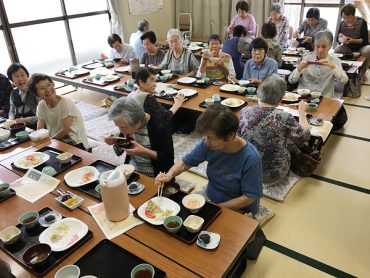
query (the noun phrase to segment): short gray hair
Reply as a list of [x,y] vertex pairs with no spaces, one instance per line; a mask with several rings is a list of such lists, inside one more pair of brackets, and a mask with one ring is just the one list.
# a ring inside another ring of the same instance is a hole
[[267,103],[273,105],[277,105],[281,100],[285,94],[285,92],[287,87],[286,82],[283,78],[276,74],[273,74],[265,79],[258,88],[257,93],[259,97],[261,102]]
[[178,36],[181,41],[182,41],[182,36],[181,32],[177,29],[170,29],[167,33],[167,39],[170,39],[171,36]]
[[137,28],[138,30],[143,32],[145,28],[145,27],[149,27],[149,22],[146,20],[140,20],[137,25]]
[[275,3],[273,4],[272,4],[270,8],[270,12],[276,12],[280,14],[281,14],[281,9],[282,9],[280,4],[279,3]]
[[131,100],[126,97],[120,97],[114,101],[110,109],[109,110],[108,117],[114,121],[117,120],[124,120],[129,126],[130,127],[134,127],[141,123],[145,118],[145,113],[143,107],[140,106],[135,100]]
[[322,30],[324,31],[320,31],[314,35],[314,44],[317,44],[321,42],[325,42],[328,43],[329,46],[332,46],[333,42],[333,34],[328,30]]

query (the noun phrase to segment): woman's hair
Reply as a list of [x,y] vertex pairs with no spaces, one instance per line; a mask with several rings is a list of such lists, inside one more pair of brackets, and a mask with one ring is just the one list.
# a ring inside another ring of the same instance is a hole
[[243,10],[247,12],[249,11],[249,4],[247,2],[243,1],[239,1],[238,3],[237,1],[236,7],[236,11],[237,13],[239,9]]
[[347,16],[354,16],[356,11],[356,9],[354,5],[352,4],[347,4],[343,6],[341,10],[341,15],[344,14]]
[[145,118],[145,113],[143,107],[142,107],[134,100],[130,100],[126,97],[121,97],[117,99],[113,102],[113,103],[109,110],[108,114],[109,118],[113,120],[113,121],[118,120],[124,120],[129,126],[130,127],[135,127],[139,124],[142,123]]
[[261,102],[267,103],[273,105],[277,105],[281,100],[285,94],[286,89],[287,87],[286,82],[283,78],[276,74],[273,74],[266,78],[261,84],[258,88],[257,93],[258,97],[259,97]]
[[149,39],[150,42],[154,44],[156,43],[157,39],[155,33],[152,31],[147,31],[149,32],[145,32],[140,38],[142,42],[143,41],[146,39]]
[[25,72],[27,76],[28,77],[29,77],[29,73],[28,71],[22,64],[18,63],[13,63],[8,67],[7,71],[7,75],[10,80],[13,81],[12,76],[12,75],[20,69],[23,69]]
[[171,36],[178,36],[181,41],[182,41],[182,37],[181,32],[177,29],[170,29],[167,33],[167,39],[170,39]]
[[142,32],[144,31],[145,27],[149,27],[149,22],[146,20],[140,20],[137,25],[137,29]]
[[270,8],[270,12],[275,12],[281,14],[281,5],[278,3],[273,3]]
[[135,77],[136,84],[139,84],[139,81],[146,82],[150,76],[155,75],[155,72],[153,70],[143,67],[141,67],[136,74],[136,79]]
[[210,36],[208,40],[208,43],[212,42],[210,41],[212,40],[216,40],[220,42],[220,45],[222,43],[221,38],[218,34],[214,34],[210,35]]
[[258,37],[254,39],[251,43],[251,49],[264,49],[265,51],[265,56],[267,53],[268,49],[268,45],[266,41],[262,38],[260,37]]
[[313,40],[313,44],[317,44],[323,41],[325,42],[331,47],[333,43],[333,34],[328,30],[322,30],[324,31],[320,31],[315,34]]
[[51,83],[53,83],[53,80],[47,75],[45,74],[35,73],[33,74],[32,74],[30,78],[27,83],[27,84],[29,91],[34,92],[37,96],[38,94],[36,89],[36,85],[40,82],[46,80],[50,82]]
[[233,28],[233,37],[237,37],[246,36],[247,34],[246,28],[242,25],[238,25]]
[[275,24],[271,22],[267,22],[262,25],[261,33],[264,38],[272,39],[276,36],[277,32],[276,26]]
[[317,8],[311,8],[307,11],[306,16],[306,18],[314,18],[319,19],[320,17],[320,10]]
[[110,34],[112,35],[108,36],[108,40],[107,38],[108,44],[111,46],[109,47],[113,47],[112,45],[116,42],[118,41],[121,45],[122,44],[122,40],[119,35],[115,34]]
[[220,138],[226,140],[230,134],[235,134],[238,128],[239,122],[237,117],[230,109],[219,104],[214,104],[201,114],[198,119],[196,123],[196,128],[199,132],[203,133],[207,131],[213,131],[219,139]]

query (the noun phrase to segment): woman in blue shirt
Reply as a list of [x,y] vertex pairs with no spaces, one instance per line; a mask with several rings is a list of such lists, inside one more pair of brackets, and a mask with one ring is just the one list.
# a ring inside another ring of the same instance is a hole
[[208,161],[207,174],[209,181],[206,192],[208,197],[211,201],[220,205],[236,211],[240,210],[247,212],[257,213],[259,208],[259,201],[262,195],[262,179],[261,160],[254,146],[240,137],[236,135],[239,122],[237,116],[227,108],[215,104],[209,108],[198,118],[196,126],[198,131],[203,132],[203,138],[192,151],[175,164],[167,173],[160,173],[156,178],[156,184],[159,186],[166,182],[170,181],[176,176],[192,167],[196,166],[205,161]]

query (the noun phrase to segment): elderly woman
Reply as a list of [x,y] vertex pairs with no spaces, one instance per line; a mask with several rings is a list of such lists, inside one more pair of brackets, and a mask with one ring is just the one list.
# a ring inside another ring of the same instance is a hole
[[[124,136],[131,136],[133,147],[129,149],[121,148],[129,156],[130,162],[135,168],[135,170],[147,176],[154,177],[162,171],[166,172],[173,166],[174,154],[173,143],[170,130],[167,122],[157,115],[150,115],[135,101],[126,97],[121,97],[114,102],[109,111],[109,116],[114,122]],[[105,143],[112,145],[117,142],[113,134],[105,136]]]
[[8,118],[9,108],[9,103],[10,95],[12,91],[12,87],[9,81],[9,80],[5,75],[1,74],[0,75],[0,117]]
[[282,50],[281,46],[273,41],[276,36],[276,27],[274,23],[270,22],[262,24],[261,33],[263,37],[266,41],[268,45],[268,47],[267,56],[273,59],[278,62],[278,67],[281,67],[283,61],[282,60]]
[[23,65],[16,63],[10,65],[7,71],[7,75],[16,87],[11,93],[10,100],[9,119],[14,120],[18,123],[25,123],[29,127],[33,129],[37,129],[37,122],[36,111],[39,100],[34,92],[28,90],[27,83],[29,79],[29,72]]
[[299,103],[299,124],[292,115],[276,108],[279,104],[284,96],[286,89],[286,83],[284,79],[276,75],[272,75],[264,80],[257,90],[259,101],[258,105],[242,109],[240,116],[240,121],[238,135],[252,143],[257,149],[261,155],[263,179],[264,184],[274,185],[279,183],[282,179],[287,177],[290,168],[291,158],[287,145],[288,140],[299,143],[309,140],[310,136],[310,127],[307,121],[305,111],[308,103],[302,102]]
[[253,145],[236,135],[238,127],[238,119],[235,114],[228,109],[219,105],[213,105],[200,115],[196,125],[198,130],[203,134],[203,138],[193,150],[179,161],[165,174],[157,175],[156,182],[158,186],[171,180],[176,176],[192,167],[194,167],[205,161],[208,161],[207,174],[209,180],[206,191],[208,198],[219,205],[236,211],[240,210],[250,212],[257,214],[259,207],[259,200],[262,194],[261,163],[260,157]]
[[252,50],[252,58],[247,61],[244,67],[243,75],[242,80],[250,80],[254,84],[258,85],[262,83],[262,81],[270,75],[276,73],[278,68],[278,63],[273,59],[267,56],[268,49],[268,45],[266,41],[262,38],[256,38],[251,42]]
[[338,81],[339,83],[344,84],[349,80],[345,72],[342,68],[340,60],[336,57],[328,54],[333,42],[333,36],[330,31],[321,31],[314,35],[314,53],[303,57],[302,61],[298,65],[289,77],[289,83],[295,83],[299,82],[298,88],[306,88],[312,91],[320,91],[324,96],[332,98],[334,97],[334,80]]
[[165,54],[165,52],[157,47],[156,46],[155,44],[157,40],[155,33],[151,31],[145,33],[140,37],[145,51],[142,56],[140,60],[140,64],[145,64],[145,66],[158,66],[163,61]]
[[232,59],[230,55],[225,53],[221,52],[221,40],[220,36],[216,34],[212,34],[209,38],[208,42],[209,46],[209,51],[204,49],[202,56],[201,63],[197,75],[198,77],[202,77],[206,76],[212,80],[216,80],[225,79],[229,76],[235,77],[235,72]]
[[[118,63],[124,65],[125,65],[129,64],[129,60],[132,58],[136,58],[135,52],[133,47],[128,44],[123,43],[121,38],[117,34],[113,34],[107,37],[109,38],[107,39],[108,43],[111,48],[110,58],[115,59],[120,59]],[[104,54],[102,52],[101,57],[103,59],[107,59],[108,57]]]
[[248,35],[254,37],[256,33],[256,23],[255,19],[253,15],[249,13],[249,4],[245,1],[239,1],[236,5],[236,9],[237,15],[234,16],[231,21],[230,24],[227,28],[227,33],[231,32],[235,26],[241,25],[245,27]]
[[282,48],[286,48],[288,45],[289,22],[288,18],[282,14],[281,5],[277,3],[274,3],[270,8],[270,16],[268,20],[268,22],[273,23],[275,24],[277,31],[276,37],[272,40],[276,43],[279,44]]
[[176,74],[184,75],[189,76],[195,76],[199,66],[199,64],[195,57],[191,51],[183,47],[181,32],[177,29],[170,29],[167,34],[167,39],[169,44],[170,50],[166,54],[161,64],[157,67],[151,67],[157,69],[167,69]]
[[361,73],[360,74],[361,78],[366,77],[366,73],[370,65],[370,48],[368,36],[368,24],[363,18],[355,16],[356,9],[354,5],[350,4],[346,4],[341,10],[341,15],[343,20],[340,24],[337,37],[338,42],[343,44],[336,47],[335,50],[336,53],[349,54],[353,53],[355,51],[359,51],[366,59],[361,69]]
[[29,90],[36,93],[36,94],[41,100],[38,105],[36,114],[38,119],[37,124],[37,129],[47,128],[52,138],[58,139],[64,142],[84,150],[89,150],[87,138],[83,120],[81,113],[74,103],[72,99],[57,95],[54,87],[54,83],[49,76],[42,74],[33,74],[28,82],[28,86]]

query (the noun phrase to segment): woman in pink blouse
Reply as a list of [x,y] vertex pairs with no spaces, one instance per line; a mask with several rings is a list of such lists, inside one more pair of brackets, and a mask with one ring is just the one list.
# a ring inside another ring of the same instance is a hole
[[238,25],[241,25],[245,27],[247,31],[247,35],[250,36],[254,37],[256,33],[256,23],[254,17],[249,12],[248,14],[249,8],[249,6],[247,2],[243,1],[239,1],[236,5],[236,10],[238,14],[232,18],[230,24],[227,29],[227,33],[232,32],[233,28]]

